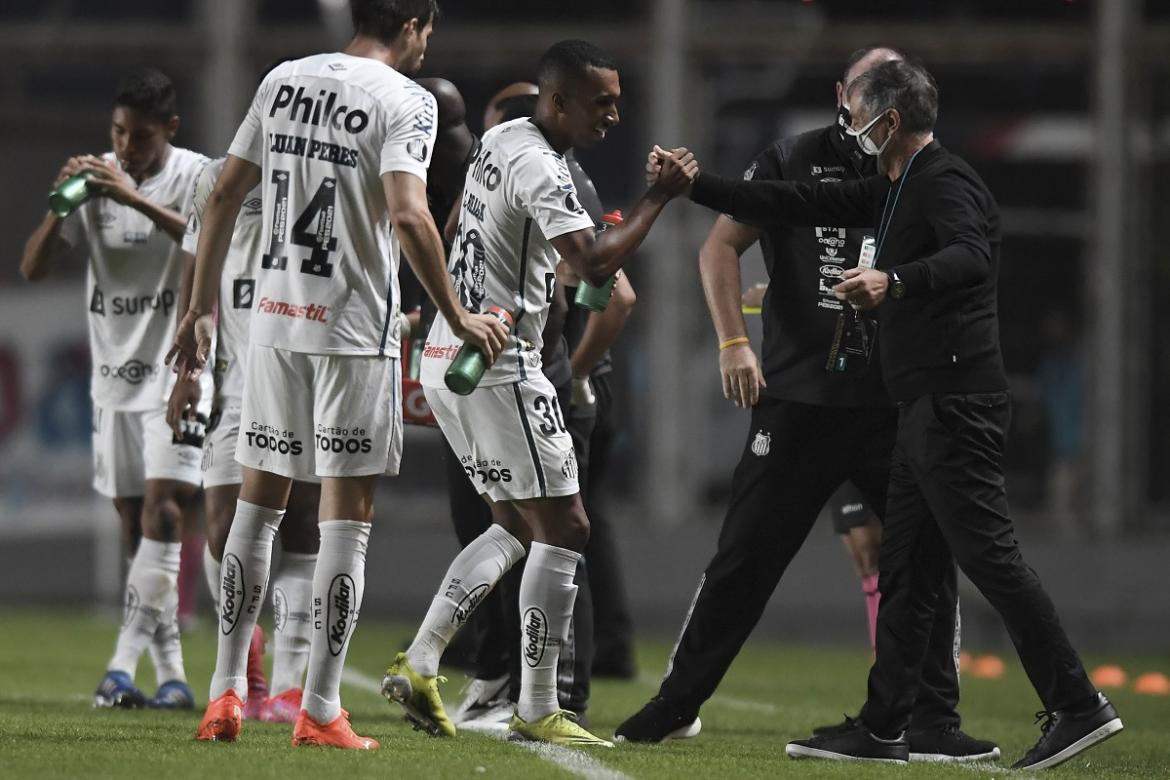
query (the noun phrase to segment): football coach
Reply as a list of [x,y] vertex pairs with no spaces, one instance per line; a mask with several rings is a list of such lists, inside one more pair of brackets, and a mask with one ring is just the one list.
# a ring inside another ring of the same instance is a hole
[[[968,164],[933,139],[939,96],[934,79],[920,64],[891,60],[868,71],[846,86],[852,134],[863,151],[877,157],[878,175],[858,180],[822,183],[727,179],[701,172],[693,184],[691,200],[751,224],[876,226],[876,267],[846,271],[834,294],[859,309],[873,310],[886,386],[900,410],[880,557],[880,603],[875,660],[868,680],[868,698],[859,717],[830,732],[788,744],[791,757],[906,761],[908,752],[905,735],[929,638],[936,594],[953,560],[1001,615],[1027,674],[1044,706],[1042,736],[1014,768],[1039,769],[1057,765],[1121,730],[1123,724],[1111,704],[1091,684],[1036,573],[1023,560],[1008,512],[1002,461],[1011,403],[1000,349],[996,298],[1001,235],[998,206],[984,183]],[[648,170],[676,164],[669,154],[656,148]]]

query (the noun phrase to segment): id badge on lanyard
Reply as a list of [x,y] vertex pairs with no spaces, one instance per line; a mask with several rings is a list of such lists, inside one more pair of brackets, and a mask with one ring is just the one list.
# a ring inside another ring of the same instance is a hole
[[[846,303],[844,308],[838,316],[833,340],[826,364],[826,371],[844,373],[863,373],[868,366],[877,334],[877,322],[862,312],[857,311],[850,305]],[[876,259],[876,246],[874,236],[863,237],[857,268],[873,269]]]

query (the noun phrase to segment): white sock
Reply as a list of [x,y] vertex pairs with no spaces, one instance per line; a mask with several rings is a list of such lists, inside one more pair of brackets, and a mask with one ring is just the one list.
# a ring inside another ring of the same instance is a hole
[[557,669],[560,649],[568,630],[577,591],[573,581],[581,555],[573,551],[537,542],[532,542],[520,587],[521,637],[521,690],[516,714],[527,723],[537,720],[558,710]]
[[273,540],[284,514],[284,510],[275,510],[239,500],[223,555],[218,617],[218,642],[216,667],[211,680],[209,698],[213,701],[232,689],[243,700],[247,698],[247,661],[249,648],[267,585]]
[[273,671],[270,689],[275,695],[291,689],[304,687],[305,673],[309,658],[312,632],[311,607],[314,575],[318,555],[312,554],[282,552],[278,569],[273,579],[273,601],[275,629]]
[[319,724],[329,724],[341,714],[340,683],[346,655],[359,614],[364,587],[365,561],[370,529],[369,523],[352,520],[331,520],[320,522],[320,548],[312,585],[313,627],[307,677],[302,702],[303,709]]
[[499,524],[492,524],[488,529],[463,549],[451,563],[413,642],[407,651],[408,660],[416,672],[425,677],[436,675],[442,654],[455,634],[482,600],[506,572],[525,555],[524,546]]
[[133,678],[142,652],[149,646],[172,597],[177,605],[177,589],[181,544],[156,541],[143,538],[131,564],[126,584],[124,617],[117,641],[114,654],[109,663],[108,670],[124,672]]
[[154,665],[158,685],[172,681],[186,682],[186,677],[181,644],[181,633],[178,618],[179,595],[176,587],[171,593],[164,608],[154,635],[149,646],[150,656]]
[[203,569],[207,586],[208,587],[214,609],[218,613],[219,600],[221,583],[221,565],[219,561],[216,561],[208,545],[204,547],[203,556]]

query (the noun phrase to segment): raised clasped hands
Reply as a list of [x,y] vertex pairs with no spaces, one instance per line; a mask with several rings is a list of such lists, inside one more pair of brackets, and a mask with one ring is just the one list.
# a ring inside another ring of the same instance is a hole
[[648,188],[658,190],[669,199],[688,194],[699,171],[698,163],[693,154],[684,147],[681,147],[667,151],[656,144],[648,154],[646,169],[646,182]]

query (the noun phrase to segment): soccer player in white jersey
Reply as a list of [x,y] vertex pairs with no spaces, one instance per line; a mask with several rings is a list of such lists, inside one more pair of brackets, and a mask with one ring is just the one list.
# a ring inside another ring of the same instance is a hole
[[[214,395],[203,447],[203,475],[207,533],[202,565],[217,611],[220,605],[221,563],[244,473],[234,454],[239,434],[250,317],[255,300],[255,286],[267,234],[264,229],[260,186],[246,195],[234,226],[221,277],[213,358],[208,363],[214,367]],[[272,583],[275,627],[271,697],[263,676],[262,660],[256,650],[264,641],[256,626],[248,663],[248,694],[243,717],[293,724],[299,712],[311,634],[311,590],[319,543],[316,513],[320,500],[319,479],[314,476],[293,483],[280,531],[282,552]],[[207,164],[198,179],[182,247],[190,260],[180,295],[180,306],[189,301],[195,254],[203,222],[203,211],[225,162],[222,157]],[[187,384],[176,384],[168,409],[168,422],[176,432],[197,408],[199,399]]]
[[468,171],[450,271],[462,303],[476,311],[499,305],[515,320],[503,353],[470,395],[460,396],[446,389],[443,377],[462,340],[442,316],[435,320],[425,345],[421,377],[428,401],[450,445],[493,510],[494,524],[459,553],[444,577],[412,645],[397,657],[383,681],[383,695],[402,704],[412,722],[434,734],[455,734],[438,693],[436,676],[442,651],[485,594],[529,550],[519,594],[521,617],[521,693],[509,730],[513,738],[572,744],[612,745],[583,729],[557,702],[557,664],[576,595],[573,579],[590,530],[578,490],[575,455],[553,387],[541,372],[542,331],[553,294],[558,260],[562,258],[582,278],[599,285],[616,272],[641,242],[668,201],[682,192],[695,171],[689,152],[677,150],[685,168],[673,166],[671,179],[647,190],[623,223],[599,234],[578,200],[563,154],[569,149],[593,146],[618,122],[619,79],[615,61],[591,43],[572,40],[553,45],[538,65],[539,96],[535,116],[499,124],[484,135],[480,151]]
[[[166,74],[145,68],[122,79],[115,97],[111,125],[112,151],[99,157],[86,155],[70,158],[57,176],[56,185],[78,173],[89,172],[92,197],[65,219],[48,212],[25,246],[20,272],[28,280],[38,280],[72,247],[83,247],[88,252],[87,281],[88,317],[92,366],[94,489],[112,499],[121,520],[126,553],[132,557],[125,589],[125,611],[114,654],[94,697],[94,706],[189,708],[194,705],[184,670],[177,618],[177,588],[183,519],[201,482],[200,451],[205,410],[188,423],[181,436],[174,436],[165,421],[167,399],[174,379],[163,365],[173,324],[181,269],[180,244],[196,176],[207,161],[203,155],[170,145],[180,123],[174,86]],[[160,689],[149,701],[134,683],[138,660],[149,648]],[[197,384],[207,377],[195,376],[180,382]]]
[[397,473],[402,437],[399,360],[397,266],[403,253],[442,314],[456,322],[458,331],[493,359],[503,344],[503,330],[493,318],[469,313],[459,305],[445,273],[442,245],[427,208],[424,182],[435,135],[435,99],[406,76],[420,66],[436,11],[434,0],[353,0],[355,36],[343,52],[318,55],[280,64],[265,77],[235,138],[204,211],[190,309],[180,327],[171,356],[182,374],[198,369],[208,360],[221,270],[239,208],[251,189],[262,184],[266,239],[255,293],[236,457],[244,467],[240,496],[223,556],[218,651],[209,704],[196,736],[201,740],[234,741],[240,732],[247,648],[267,582],[273,537],[282,519],[293,479],[321,476],[320,547],[313,582],[313,625],[307,679],[292,744],[367,749],[378,747],[376,740],[355,735],[340,704],[341,669],[360,610],[375,481],[381,473]]

